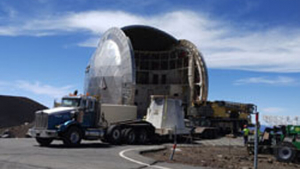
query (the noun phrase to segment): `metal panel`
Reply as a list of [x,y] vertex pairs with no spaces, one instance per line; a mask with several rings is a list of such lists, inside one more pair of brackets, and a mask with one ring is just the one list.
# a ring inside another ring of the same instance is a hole
[[103,35],[100,41],[97,49],[90,61],[86,71],[85,86],[85,93],[89,93],[91,95],[96,95],[101,97],[102,103],[121,104],[133,104],[134,97],[135,79],[135,66],[133,50],[131,44],[131,43],[122,30],[118,28],[111,28]]

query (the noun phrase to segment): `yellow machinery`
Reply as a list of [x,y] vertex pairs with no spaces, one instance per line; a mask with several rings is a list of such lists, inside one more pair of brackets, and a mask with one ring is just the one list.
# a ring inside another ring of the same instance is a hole
[[254,105],[252,104],[247,104],[231,102],[219,101],[214,101],[216,102],[211,102],[211,105],[214,112],[212,116],[215,118],[236,118],[240,120],[244,120],[248,122],[249,123],[251,122],[251,118],[250,114],[253,113],[254,107]]
[[224,101],[207,101],[205,102],[199,102],[194,104],[189,110],[187,115],[189,119],[195,126],[206,127],[212,127],[217,130],[218,134],[227,134],[231,133],[236,134],[240,131],[245,124],[251,124],[251,115],[256,107],[254,104],[249,104],[232,102]]

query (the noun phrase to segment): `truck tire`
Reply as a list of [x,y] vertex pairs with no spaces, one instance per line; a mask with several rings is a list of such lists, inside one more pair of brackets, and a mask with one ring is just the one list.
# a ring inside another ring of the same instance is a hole
[[128,128],[130,129],[126,129],[124,135],[124,139],[126,143],[126,144],[130,144],[131,145],[136,143],[137,137],[136,131],[132,128]]
[[117,125],[113,125],[109,127],[107,131],[107,141],[112,144],[120,144],[121,142],[122,137],[121,128]]
[[78,127],[72,126],[72,128],[71,126],[63,136],[63,141],[64,145],[69,146],[76,146],[80,145],[80,144],[82,137],[82,132]]
[[39,146],[49,146],[53,140],[52,138],[44,138],[36,137],[36,141],[41,145]]
[[288,142],[284,142],[280,144],[279,144],[277,148],[275,150],[275,154],[278,161],[285,162],[291,162],[295,159],[297,152],[296,148],[292,143]]
[[147,143],[148,139],[148,134],[147,130],[143,129],[142,128],[139,132],[138,136],[138,140],[137,140],[139,144],[143,144]]

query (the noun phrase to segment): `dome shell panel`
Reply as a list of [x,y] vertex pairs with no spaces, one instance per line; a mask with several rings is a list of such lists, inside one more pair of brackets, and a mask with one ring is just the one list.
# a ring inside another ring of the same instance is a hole
[[133,104],[133,99],[135,80],[135,73],[134,56],[132,46],[130,40],[126,36],[122,30],[118,28],[111,28],[103,35],[99,43],[95,53],[93,55],[86,70],[85,85],[85,93],[89,93],[91,95],[100,96],[103,103],[122,104]]
[[158,29],[152,27],[140,25],[136,25],[132,26],[129,26],[121,28],[124,32],[130,39],[134,50],[143,51],[163,51],[170,50],[174,45],[178,44],[178,40],[172,36]]

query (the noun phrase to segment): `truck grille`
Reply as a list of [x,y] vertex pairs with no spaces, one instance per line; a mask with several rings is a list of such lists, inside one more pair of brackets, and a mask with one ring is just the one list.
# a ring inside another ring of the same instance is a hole
[[41,112],[37,112],[35,116],[35,128],[38,129],[47,129],[48,123],[48,114]]

